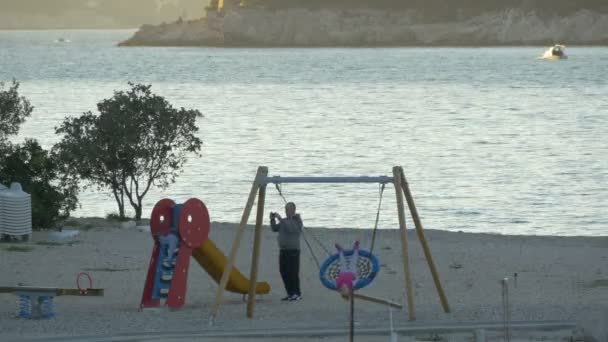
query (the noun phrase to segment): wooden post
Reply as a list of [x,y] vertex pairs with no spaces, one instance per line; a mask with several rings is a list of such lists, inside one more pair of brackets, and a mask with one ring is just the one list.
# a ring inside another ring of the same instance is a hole
[[[247,308],[247,318],[253,318],[253,313],[254,313],[256,289],[258,272],[259,258],[261,248],[262,228],[264,217],[264,207],[266,188],[266,184],[261,184],[259,187],[258,201],[257,206],[256,221],[252,254],[251,263]],[[261,176],[263,177],[267,177],[268,169],[263,169]]]
[[425,257],[427,261],[442,305],[445,312],[449,314],[450,309],[446,294],[443,289],[442,284],[435,266],[429,245],[428,244],[424,233],[422,224],[417,211],[415,204],[402,168],[400,166],[400,174],[401,186],[413,219],[418,237],[422,246]]
[[210,322],[211,324],[216,316],[221,304],[222,297],[228,281],[240,244],[240,242],[248,221],[258,189],[260,185],[259,181],[263,172],[267,174],[268,170],[266,167],[260,166],[257,171],[256,176],[254,181],[245,207],[242,216],[233,244],[218,287],[217,289],[215,298],[211,313]]
[[415,311],[413,293],[410,271],[408,248],[404,206],[400,173],[400,167],[397,166],[393,167],[393,172],[395,189],[399,223],[402,252],[404,274],[405,278],[407,298],[409,319],[411,320],[415,320]]

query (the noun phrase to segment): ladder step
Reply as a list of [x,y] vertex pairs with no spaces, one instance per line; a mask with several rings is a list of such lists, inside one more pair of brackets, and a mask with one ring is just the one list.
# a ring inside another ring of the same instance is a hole
[[163,261],[162,266],[166,268],[171,269],[176,265],[176,260],[174,259],[170,261]]

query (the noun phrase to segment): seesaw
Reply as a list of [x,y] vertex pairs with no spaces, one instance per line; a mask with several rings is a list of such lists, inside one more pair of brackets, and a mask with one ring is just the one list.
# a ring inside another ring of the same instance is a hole
[[[104,289],[98,289],[92,288],[92,278],[86,273],[80,273],[77,277],[77,288],[36,287],[34,286],[8,286],[0,287],[0,293],[13,293],[19,297],[18,303],[19,307],[17,313],[20,318],[50,318],[56,316],[54,300],[52,299],[56,296],[104,296]],[[89,288],[82,288],[79,281],[81,276],[86,276],[89,280]]]

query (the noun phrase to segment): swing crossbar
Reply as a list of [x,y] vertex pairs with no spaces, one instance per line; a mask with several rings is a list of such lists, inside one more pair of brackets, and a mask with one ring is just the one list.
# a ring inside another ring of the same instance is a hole
[[394,178],[387,176],[341,176],[319,177],[289,177],[273,176],[264,178],[259,182],[262,184],[267,184],[271,183],[273,184],[296,183],[376,183],[385,184],[394,182]]

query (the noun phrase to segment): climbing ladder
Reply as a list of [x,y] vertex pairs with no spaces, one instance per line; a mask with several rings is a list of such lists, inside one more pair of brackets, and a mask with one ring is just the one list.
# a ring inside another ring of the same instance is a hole
[[[168,297],[169,292],[175,269],[176,261],[178,252],[179,252],[180,241],[178,238],[177,241],[176,249],[170,256],[170,247],[168,242],[159,239],[160,256],[167,256],[157,258],[156,265],[156,271],[154,279],[154,288],[152,297],[157,300]],[[176,204],[173,209],[173,218],[171,226],[171,232],[178,235],[178,230],[176,224],[180,212],[183,205],[181,204]]]

